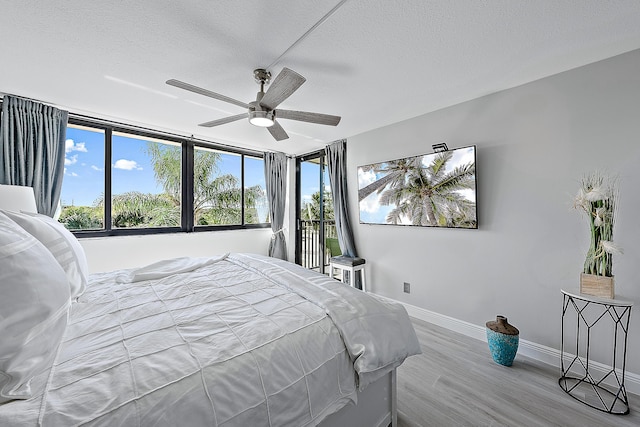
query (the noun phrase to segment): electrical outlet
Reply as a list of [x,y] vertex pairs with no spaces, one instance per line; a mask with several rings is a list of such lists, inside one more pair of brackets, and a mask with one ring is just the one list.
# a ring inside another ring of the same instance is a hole
[[404,292],[406,293],[410,293],[410,283],[406,282],[404,282]]

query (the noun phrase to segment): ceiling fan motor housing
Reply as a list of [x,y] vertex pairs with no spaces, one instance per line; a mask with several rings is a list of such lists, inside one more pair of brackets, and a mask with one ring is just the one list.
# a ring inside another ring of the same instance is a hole
[[270,81],[271,75],[272,74],[265,69],[258,68],[260,69],[254,69],[254,77],[257,83],[262,84],[268,84]]

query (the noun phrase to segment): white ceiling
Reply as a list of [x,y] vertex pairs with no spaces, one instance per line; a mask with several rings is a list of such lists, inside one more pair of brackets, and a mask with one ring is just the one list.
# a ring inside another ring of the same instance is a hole
[[212,128],[197,127],[198,123],[244,112],[240,107],[168,86],[164,82],[172,77],[249,103],[259,89],[252,76],[253,69],[270,65],[340,0],[190,0],[186,1],[164,0],[38,0],[18,1],[0,0],[0,92],[38,99],[79,113],[131,123],[243,147],[299,154],[322,148],[326,143],[626,52],[640,47],[640,0],[395,0],[349,0],[270,69],[275,76],[285,65],[306,77],[308,81],[279,107],[343,116],[337,128],[287,120],[280,121],[291,138],[276,143],[265,129],[256,128],[244,120]]

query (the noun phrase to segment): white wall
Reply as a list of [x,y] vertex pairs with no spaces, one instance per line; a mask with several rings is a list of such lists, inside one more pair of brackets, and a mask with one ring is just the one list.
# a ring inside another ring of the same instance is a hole
[[[640,56],[639,50],[501,92],[490,95],[359,135],[348,139],[349,195],[358,253],[367,260],[369,289],[378,294],[480,326],[500,313],[519,329],[522,339],[559,349],[562,302],[561,288],[577,287],[589,236],[587,221],[571,205],[582,175],[598,168],[620,174],[621,200],[614,238],[625,250],[624,256],[615,256],[616,294],[619,299],[640,301],[640,223],[637,219],[640,203]],[[479,221],[479,230],[442,229],[358,224],[357,166],[432,152],[431,145],[445,140],[450,148],[476,144]],[[636,313],[631,319],[627,370],[640,374],[640,316]],[[606,336],[598,345],[600,356],[611,343]],[[402,284],[411,282],[411,294],[403,293]]]
[[166,234],[160,234],[141,236],[125,236],[79,239],[86,253],[91,273],[108,271],[126,268],[140,267],[161,260],[175,257],[190,256],[201,257],[212,256],[229,252],[249,252],[267,255],[271,234],[271,228],[259,229]]

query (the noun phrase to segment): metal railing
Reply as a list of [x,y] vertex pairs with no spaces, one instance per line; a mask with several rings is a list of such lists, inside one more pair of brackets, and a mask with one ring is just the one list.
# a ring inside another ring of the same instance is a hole
[[[301,220],[301,259],[303,267],[321,272],[325,272],[325,267],[329,267],[329,262],[330,254],[324,243],[327,238],[333,238],[337,237],[335,225],[335,220],[326,220],[321,222],[320,220]],[[321,239],[321,229],[324,229],[324,238]]]

